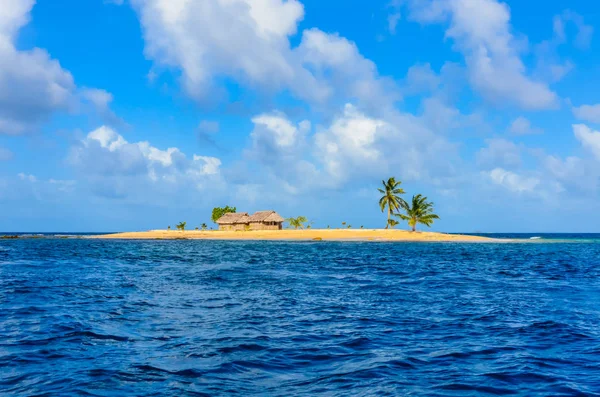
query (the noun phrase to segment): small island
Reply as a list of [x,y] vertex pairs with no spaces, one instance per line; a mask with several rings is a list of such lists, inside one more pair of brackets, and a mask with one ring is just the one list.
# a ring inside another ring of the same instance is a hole
[[[345,222],[341,222],[341,228],[314,229],[306,217],[300,216],[285,219],[274,210],[258,211],[251,215],[247,212],[237,212],[237,208],[228,206],[213,208],[211,220],[218,225],[218,230],[208,230],[206,223],[202,224],[201,230],[185,230],[187,222],[178,223],[174,232],[169,226],[167,230],[155,230],[140,232],[129,232],[95,236],[91,238],[104,239],[166,239],[170,240],[189,239],[220,240],[294,240],[317,241],[385,241],[428,242],[491,242],[500,240],[479,236],[440,233],[434,232],[417,232],[418,223],[429,227],[440,217],[434,212],[434,206],[424,195],[416,194],[409,203],[400,196],[406,193],[400,186],[401,182],[392,177],[382,181],[382,188],[376,189],[382,195],[378,203],[382,213],[386,213],[387,217],[385,229],[377,229],[353,228]],[[407,221],[410,231],[393,229],[400,223],[392,217]],[[284,229],[283,223],[287,223],[288,228]]]
[[418,232],[390,229],[286,229],[282,230],[227,231],[211,230],[155,230],[139,232],[130,232],[93,236],[89,238],[102,239],[135,239],[164,240],[194,239],[201,240],[265,240],[330,241],[385,241],[428,242],[492,242],[500,240],[478,236],[450,234],[431,232]]

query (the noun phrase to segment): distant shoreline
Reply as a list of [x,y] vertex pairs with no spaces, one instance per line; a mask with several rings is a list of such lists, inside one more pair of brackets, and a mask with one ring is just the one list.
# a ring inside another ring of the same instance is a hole
[[181,239],[204,240],[261,240],[284,241],[288,240],[307,241],[387,241],[410,242],[501,242],[506,240],[479,236],[441,233],[435,232],[412,232],[403,230],[389,229],[316,229],[291,230],[287,229],[276,231],[195,231],[154,230],[141,232],[129,232],[90,236],[86,238],[95,239],[157,240],[176,240]]

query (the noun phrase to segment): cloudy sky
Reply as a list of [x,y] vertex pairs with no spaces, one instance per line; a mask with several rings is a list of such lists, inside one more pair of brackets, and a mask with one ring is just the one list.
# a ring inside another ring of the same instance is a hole
[[595,37],[600,18],[600,5],[588,0],[507,1],[487,0],[399,0],[369,1],[325,0],[66,0],[58,1],[3,0],[0,9],[0,231],[112,231],[163,228],[183,220],[193,227],[210,220],[211,207],[228,204],[248,212],[272,208],[287,216],[305,215],[317,225],[383,227],[386,222],[377,205],[379,183],[392,175],[401,180],[408,196],[422,192],[434,202],[441,219],[433,230],[457,232],[594,232],[600,223],[600,39]]

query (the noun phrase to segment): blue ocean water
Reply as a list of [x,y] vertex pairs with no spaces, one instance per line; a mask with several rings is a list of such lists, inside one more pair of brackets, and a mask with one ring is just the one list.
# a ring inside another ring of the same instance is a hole
[[600,396],[600,246],[595,239],[572,239],[587,242],[515,243],[490,244],[434,243],[154,241],[114,241],[46,238],[0,240],[0,395],[115,396],[186,395],[363,396],[407,395],[450,396],[510,395],[525,396]]

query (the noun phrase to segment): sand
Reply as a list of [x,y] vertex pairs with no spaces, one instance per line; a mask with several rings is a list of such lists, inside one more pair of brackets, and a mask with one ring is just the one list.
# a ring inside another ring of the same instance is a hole
[[499,240],[484,237],[464,235],[459,235],[431,232],[412,232],[403,230],[367,229],[310,229],[304,230],[258,231],[194,231],[156,230],[141,232],[130,232],[96,236],[90,237],[97,239],[187,239],[214,240],[313,240],[336,241],[401,241],[424,242],[491,242]]

